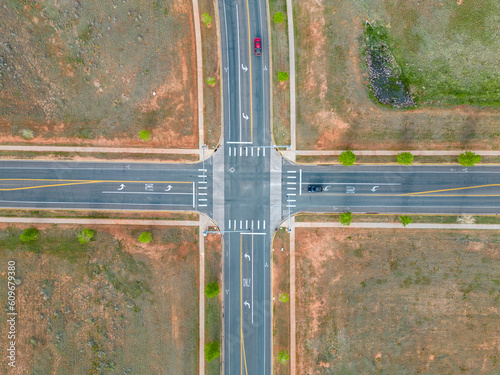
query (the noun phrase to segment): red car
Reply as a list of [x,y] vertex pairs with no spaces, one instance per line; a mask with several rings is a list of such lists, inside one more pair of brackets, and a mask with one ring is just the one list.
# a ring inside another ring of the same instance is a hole
[[262,50],[261,39],[257,37],[257,38],[254,39],[254,48],[255,54],[256,56],[260,56],[262,52]]

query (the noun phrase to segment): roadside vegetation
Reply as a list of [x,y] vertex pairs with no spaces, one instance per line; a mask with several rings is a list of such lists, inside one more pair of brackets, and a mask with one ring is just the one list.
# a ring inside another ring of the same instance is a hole
[[269,10],[270,14],[273,18],[270,22],[271,41],[272,80],[272,128],[274,140],[277,145],[291,145],[290,126],[290,92],[288,83],[289,61],[289,48],[287,23],[286,14],[286,0],[269,0]]
[[290,236],[285,228],[279,228],[274,237],[272,247],[273,251],[272,255],[273,265],[272,272],[273,282],[272,299],[273,307],[273,356],[274,360],[273,373],[277,375],[288,375],[290,372],[289,357],[290,333],[290,304],[289,300],[290,286]]
[[222,302],[223,296],[220,290],[220,285],[222,285],[222,239],[221,235],[211,234],[204,237],[205,245],[205,341],[205,375],[220,375],[222,366],[222,360],[220,356],[220,347],[223,343],[222,332]]
[[[16,339],[17,363],[28,373],[95,374],[113,373],[126,374],[150,374],[166,368],[173,374],[195,374],[198,366],[198,249],[196,228],[166,227],[151,229],[156,241],[145,250],[135,241],[142,228],[131,226],[106,226],[82,228],[78,226],[36,225],[37,237],[25,243],[19,238],[29,228],[22,224],[9,225],[1,223],[0,228],[0,262],[16,261],[17,302],[16,308],[20,317]],[[7,279],[5,273],[0,279],[0,300],[7,301]],[[5,374],[11,372],[5,360],[0,365],[0,373]],[[85,233],[87,239],[91,230],[93,237],[91,241],[80,242],[80,234]],[[7,325],[1,325],[0,334],[7,338]]]
[[[500,135],[497,125],[500,121],[500,74],[497,68],[500,39],[495,37],[500,10],[496,0],[469,0],[435,3],[431,2],[375,0],[370,2],[359,0],[344,2],[326,0],[322,2],[295,2],[294,7],[295,42],[297,63],[297,146],[299,150],[385,149],[392,150],[437,149],[500,149]],[[416,104],[416,109],[392,109],[373,102],[369,95],[370,77],[368,67],[362,54],[366,37],[365,31],[366,19],[376,28],[382,26],[387,38],[387,48],[399,68],[394,70],[394,85],[405,88]]]
[[297,228],[297,374],[328,373],[334,368],[336,373],[388,373],[392,374],[413,373],[457,374],[462,373],[497,373],[499,369],[497,341],[500,330],[498,314],[491,307],[500,304],[500,260],[497,249],[500,242],[500,235],[493,231],[390,229],[335,229]]

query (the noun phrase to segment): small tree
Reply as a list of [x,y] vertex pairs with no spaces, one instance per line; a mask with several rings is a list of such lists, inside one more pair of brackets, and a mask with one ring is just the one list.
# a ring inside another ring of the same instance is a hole
[[284,82],[285,81],[289,78],[289,74],[288,73],[283,71],[279,71],[277,74],[277,77],[280,82]]
[[212,23],[212,17],[206,12],[202,14],[202,22],[206,25],[204,26],[209,27]]
[[411,217],[404,215],[403,216],[399,216],[399,219],[403,226],[406,227],[407,225],[412,223],[413,221]]
[[397,162],[402,165],[411,165],[413,162],[414,156],[409,152],[402,152],[398,154],[397,155]]
[[38,236],[39,231],[35,228],[33,227],[31,228],[25,229],[21,235],[20,236],[20,240],[23,242],[30,242],[35,240]]
[[151,136],[150,131],[146,130],[143,130],[139,132],[139,136],[142,140],[147,141],[151,138]]
[[282,23],[285,19],[285,17],[283,13],[281,12],[276,12],[273,17],[275,23],[278,24]]
[[205,346],[205,357],[207,362],[210,362],[216,358],[220,356],[220,343],[217,341],[211,341],[213,342],[206,343]]
[[338,158],[339,162],[345,166],[349,166],[353,165],[356,160],[356,156],[355,155],[352,151],[348,150],[341,153]]
[[152,237],[151,232],[142,232],[139,237],[138,240],[139,242],[144,243],[148,243],[152,241]]
[[280,350],[279,349],[277,358],[279,363],[283,364],[287,364],[288,360],[289,362],[290,355],[289,357],[289,352],[285,350]]
[[208,77],[206,80],[206,82],[208,85],[212,87],[215,86],[216,82],[217,82],[215,78],[216,77]]
[[481,156],[474,153],[474,152],[470,151],[466,151],[466,152],[459,155],[458,160],[458,161],[462,166],[467,167],[473,167],[473,166],[481,161]]
[[78,240],[80,243],[81,244],[89,243],[92,239],[93,238],[95,233],[93,230],[86,228],[84,228],[77,236]]
[[347,212],[340,214],[340,222],[342,226],[349,226],[352,220],[352,215],[348,210]]
[[286,293],[281,293],[279,296],[279,301],[285,303],[289,301],[289,295]]
[[209,298],[213,298],[217,296],[219,294],[220,290],[218,283],[216,281],[206,285],[205,292],[206,297]]

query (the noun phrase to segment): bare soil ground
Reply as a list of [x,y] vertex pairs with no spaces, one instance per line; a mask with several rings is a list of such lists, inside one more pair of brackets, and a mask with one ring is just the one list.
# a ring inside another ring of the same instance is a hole
[[290,367],[289,363],[285,364],[279,363],[277,358],[279,350],[290,351],[290,302],[281,302],[278,297],[283,293],[290,296],[290,256],[289,235],[284,228],[280,228],[274,238],[273,245],[273,267],[272,271],[273,283],[273,290],[272,292],[273,300],[273,368],[274,374],[283,375],[290,373]]
[[[492,108],[482,108],[463,105],[452,107],[446,101],[445,96],[433,100],[426,95],[425,85],[418,88],[419,94],[426,101],[420,108],[413,110],[397,110],[384,108],[373,103],[368,94],[368,76],[363,66],[359,43],[365,19],[388,25],[400,44],[411,46],[405,39],[420,40],[419,50],[413,51],[414,60],[407,63],[428,72],[427,79],[438,72],[431,71],[436,65],[433,59],[439,59],[451,65],[442,79],[467,86],[466,81],[480,76],[472,73],[488,55],[484,63],[485,72],[491,61],[498,60],[498,49],[485,47],[477,41],[481,37],[469,36],[478,20],[472,17],[463,21],[464,28],[455,25],[460,6],[457,2],[439,3],[431,2],[379,0],[368,2],[361,0],[344,1],[321,0],[307,2],[294,0],[294,9],[296,36],[297,78],[297,149],[438,149],[455,148],[498,149],[500,145],[500,134],[497,127],[500,122],[500,110]],[[487,24],[482,30],[492,36],[498,35],[498,26]],[[483,21],[487,16],[478,6],[476,10]],[[475,41],[469,52],[465,47],[470,40]],[[495,3],[488,0],[481,0],[481,3]],[[428,79],[437,87],[436,80]],[[461,73],[465,68],[469,74]]]
[[[270,22],[271,26],[272,58],[272,86],[273,116],[272,121],[274,141],[278,145],[291,145],[290,122],[290,96],[289,81],[279,82],[277,78],[278,71],[290,72],[289,63],[288,31],[287,27],[286,10],[286,0],[269,0],[269,10],[271,18]],[[273,15],[279,11],[285,15],[285,21],[280,24],[276,24],[273,20]]]
[[[217,281],[220,287],[221,291],[217,297],[212,299],[205,298],[205,338],[206,342],[219,341],[222,348],[222,302],[223,296],[222,273],[222,236],[213,234],[205,237],[205,286],[210,283]],[[222,358],[220,357],[206,364],[206,375],[220,375],[222,366]]]
[[[204,115],[205,137],[205,144],[210,148],[215,148],[218,144],[220,139],[222,123],[221,122],[221,105],[220,86],[221,76],[220,74],[218,37],[217,30],[218,27],[215,15],[215,8],[216,4],[214,0],[198,0],[200,16],[207,12],[212,18],[214,22],[208,27],[201,22],[201,27],[203,55],[203,60],[204,96]],[[210,77],[215,78],[216,82],[214,86],[209,86],[205,80]]]
[[20,136],[22,131],[31,131],[37,144],[68,144],[114,146],[141,146],[145,143],[137,135],[142,130],[149,130],[152,135],[147,147],[196,148],[198,141],[194,35],[191,0],[157,1],[153,2],[144,0],[83,2],[50,0],[41,2],[8,0],[4,5],[0,14],[0,128],[0,143],[31,143]]
[[500,300],[500,234],[482,231],[367,230],[345,229],[324,230],[297,228],[297,370],[301,374],[494,374],[499,372],[500,321],[498,308]]
[[[109,373],[132,374],[193,374],[197,372],[198,358],[198,263],[197,228],[152,228],[153,242],[141,245],[137,240],[144,227],[110,227],[90,228],[96,231],[95,239],[84,246],[77,242],[77,234],[82,228],[66,226],[39,226],[40,232],[37,240],[28,244],[20,242],[19,237],[25,227],[0,225],[0,257],[3,268],[0,272],[0,299],[6,302],[7,286],[7,260],[15,260],[17,275],[21,283],[17,287],[17,308],[18,314],[16,347],[17,351],[16,370],[9,369],[5,360],[0,363],[0,372],[6,374],[100,374]],[[1,337],[7,337],[7,324],[1,324],[0,331]],[[2,321],[6,322],[5,310]]]

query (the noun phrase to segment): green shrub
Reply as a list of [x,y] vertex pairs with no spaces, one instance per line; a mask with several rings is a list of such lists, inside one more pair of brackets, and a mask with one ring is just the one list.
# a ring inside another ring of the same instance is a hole
[[93,230],[86,228],[84,228],[77,236],[78,240],[80,243],[81,244],[89,243],[92,239],[94,237],[95,233]]
[[414,156],[409,152],[402,152],[398,154],[397,155],[397,162],[402,165],[411,165],[413,162]]
[[281,293],[279,296],[279,300],[280,302],[284,302],[285,303],[289,301],[289,295],[286,293]]
[[412,223],[413,221],[411,217],[404,215],[403,216],[399,216],[399,219],[403,226],[406,227],[407,225]]
[[338,158],[339,162],[345,166],[349,166],[353,165],[356,160],[356,156],[355,155],[352,151],[348,150],[341,153]]
[[208,77],[206,80],[206,82],[208,85],[212,87],[215,86],[216,82],[217,82],[215,78],[216,77]]
[[141,132],[140,130],[139,136],[142,140],[147,141],[151,138],[151,136],[150,131],[146,130],[142,130]]
[[280,23],[284,22],[285,18],[284,14],[281,12],[276,12],[273,17],[274,21],[276,24],[280,24]]
[[279,363],[283,364],[287,364],[287,363],[289,360],[290,359],[289,352],[285,350],[280,350],[279,349],[277,358]]
[[152,237],[151,232],[142,232],[139,237],[138,240],[140,242],[144,243],[148,243],[152,241]]
[[205,358],[207,362],[210,362],[216,358],[220,356],[220,343],[217,341],[211,341],[213,342],[206,343],[205,346]]
[[39,231],[35,228],[33,227],[31,228],[25,229],[21,235],[20,236],[20,240],[23,242],[30,242],[35,240],[36,239],[37,239]]
[[213,282],[208,284],[207,283],[205,290],[205,294],[207,298],[213,298],[217,296],[219,294],[220,290],[219,286],[217,282]]
[[280,82],[284,82],[285,81],[289,78],[289,74],[288,73],[283,71],[279,71],[277,74],[277,77]]
[[349,226],[352,220],[352,215],[348,210],[347,212],[340,214],[340,222],[342,226]]
[[212,21],[212,17],[206,12],[202,14],[202,21],[207,27],[211,25]]
[[459,155],[458,160],[458,161],[462,166],[467,167],[473,167],[473,166],[481,161],[481,156],[474,153],[474,152],[470,151],[466,151],[466,152]]

